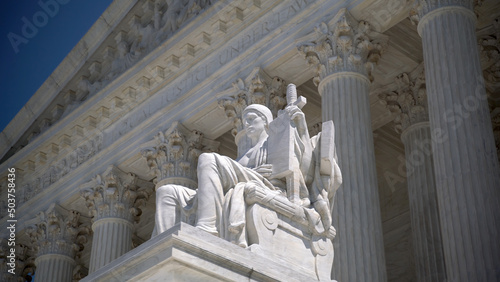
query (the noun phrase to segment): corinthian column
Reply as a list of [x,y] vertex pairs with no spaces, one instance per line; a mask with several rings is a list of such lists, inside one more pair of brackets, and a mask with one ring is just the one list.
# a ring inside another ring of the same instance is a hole
[[343,183],[336,196],[333,211],[333,217],[338,237],[334,239],[335,255],[333,278],[342,281],[386,281],[386,273],[382,230],[371,123],[369,99],[369,87],[372,68],[380,56],[381,45],[386,39],[372,31],[366,22],[358,22],[343,8],[328,25],[323,23],[316,28],[316,39],[299,47],[310,64],[316,68],[317,76],[314,80],[322,97],[322,121],[333,120],[335,127],[335,136],[339,165],[342,171]]
[[36,218],[29,222],[27,232],[31,239],[36,253],[35,266],[36,264],[36,270],[35,274],[37,281],[73,281],[73,272],[75,264],[75,257],[76,253],[82,250],[90,229],[81,223],[80,213],[73,211],[69,211],[57,205],[53,204],[46,212],[41,212]]
[[396,92],[380,95],[381,99],[387,103],[388,109],[395,114],[395,121],[396,131],[400,133],[405,147],[407,179],[409,194],[413,243],[418,281],[434,281],[438,282],[445,281],[446,277],[439,218],[431,142],[431,134],[428,115],[424,73],[420,67],[411,75],[404,73],[396,78],[398,88]]
[[500,273],[500,205],[499,201],[500,173],[485,90],[479,58],[475,30],[476,17],[473,11],[473,1],[453,0],[421,0],[419,10],[420,21],[418,25],[418,30],[423,42],[431,130],[433,139],[434,162],[439,209],[447,276],[448,281],[498,281]]
[[124,172],[114,166],[110,166],[102,176],[99,175],[90,182],[82,186],[82,196],[84,197],[93,217],[93,221],[92,228],[94,233],[93,238],[90,262],[89,273],[91,273],[102,267],[132,249],[132,241],[133,223],[136,216],[140,215],[139,204],[146,202],[151,192],[151,188],[148,183],[139,179],[133,174]]

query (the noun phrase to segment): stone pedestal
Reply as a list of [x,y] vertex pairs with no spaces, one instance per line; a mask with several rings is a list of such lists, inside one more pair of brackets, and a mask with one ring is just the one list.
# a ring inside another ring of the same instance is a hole
[[301,268],[293,267],[288,263],[275,258],[271,259],[260,255],[219,238],[197,228],[181,222],[169,230],[158,235],[123,256],[85,277],[82,281],[229,281],[282,281],[285,276],[287,281],[312,281],[317,280],[314,273],[304,273]]
[[367,22],[357,22],[346,10],[342,9],[329,24],[324,23],[316,29],[318,39],[299,47],[310,64],[317,69],[317,76],[314,80],[322,97],[322,121],[333,120],[335,127],[335,143],[337,147],[338,162],[342,172],[343,182],[335,198],[333,214],[333,225],[338,229],[338,236],[334,242],[335,254],[333,278],[343,281],[386,281],[386,275],[384,250],[374,151],[373,136],[371,125],[369,98],[370,70],[379,58],[384,38],[374,39],[379,35],[371,31]]
[[405,146],[406,163],[407,171],[407,180],[409,193],[413,243],[414,249],[417,275],[418,281],[444,281],[446,277],[439,218],[439,212],[437,200],[431,142],[431,136],[429,122],[421,122],[407,128],[402,134],[401,138]]
[[421,1],[420,18],[418,29],[423,41],[424,60],[426,67],[426,76],[431,130],[433,143],[434,162],[439,209],[448,281],[498,281],[500,273],[500,243],[498,239],[500,224],[500,205],[499,201],[500,173],[478,53],[475,31],[476,17],[472,9],[472,1],[447,0],[449,1]]

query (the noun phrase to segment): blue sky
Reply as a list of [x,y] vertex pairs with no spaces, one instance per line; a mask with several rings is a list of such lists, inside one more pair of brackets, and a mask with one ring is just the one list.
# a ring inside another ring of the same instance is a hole
[[86,33],[113,0],[21,0],[19,1],[1,1],[0,6],[0,63],[0,131],[2,131],[72,49]]

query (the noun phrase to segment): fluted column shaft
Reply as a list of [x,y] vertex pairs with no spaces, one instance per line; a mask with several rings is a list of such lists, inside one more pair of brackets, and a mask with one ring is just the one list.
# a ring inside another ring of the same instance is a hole
[[343,176],[343,183],[335,198],[333,214],[334,225],[337,229],[337,236],[334,241],[335,251],[333,278],[342,281],[387,281],[386,273],[379,198],[376,174],[373,138],[368,95],[369,81],[366,75],[354,72],[338,72],[325,77],[319,85],[319,92],[322,97],[322,121],[333,120],[335,127],[335,143],[337,147],[338,160]]
[[441,282],[446,280],[446,274],[439,219],[439,212],[437,200],[431,142],[431,135],[429,122],[422,122],[410,126],[402,133],[401,138],[405,146],[407,177],[410,205],[410,214],[417,275],[418,281],[432,281]]
[[132,229],[133,227],[132,222],[119,218],[103,218],[93,223],[92,227],[94,234],[92,245],[92,250],[90,262],[89,273],[91,273],[104,266],[132,249]]
[[70,282],[73,281],[73,271],[75,263],[74,259],[68,256],[63,255],[59,254],[46,254],[36,258],[35,262],[36,266],[36,281],[59,281],[63,282],[66,281]]
[[[431,9],[421,18],[418,28],[423,41],[424,60],[426,67],[426,76],[431,130],[433,135],[434,164],[440,217],[448,281],[498,281],[500,274],[499,228],[500,224],[499,208],[500,174],[480,64],[475,33],[475,16],[472,9],[459,6],[447,6]],[[446,1],[454,2],[458,5],[464,1]]]

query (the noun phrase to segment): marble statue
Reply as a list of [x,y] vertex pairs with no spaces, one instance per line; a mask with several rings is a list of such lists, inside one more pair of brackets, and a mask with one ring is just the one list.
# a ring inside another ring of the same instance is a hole
[[334,255],[333,240],[336,234],[331,215],[334,195],[342,182],[341,172],[337,164],[334,140],[334,128],[332,120],[322,123],[322,131],[313,137],[309,136],[305,116],[301,109],[306,103],[305,97],[297,97],[295,85],[291,84],[287,87],[287,104],[274,120],[271,111],[266,106],[259,104],[251,104],[244,109],[241,117],[243,128],[236,136],[239,155],[236,160],[212,152],[199,154],[197,166],[197,188],[173,184],[176,179],[162,179],[156,190],[156,208],[154,236],[166,231],[180,222],[185,222],[257,254],[316,277],[320,281],[330,281]]
[[290,84],[287,91],[287,106],[278,113],[278,117],[274,119],[270,110],[265,106],[258,104],[249,105],[243,112],[243,131],[246,147],[236,160],[214,153],[204,153],[199,156],[197,168],[198,182],[198,190],[178,185],[170,184],[158,187],[156,193],[156,226],[152,236],[162,233],[180,221],[187,222],[194,225],[198,228],[230,241],[243,247],[248,247],[252,230],[247,230],[247,217],[250,199],[248,195],[261,191],[266,194],[267,206],[280,209],[280,202],[290,206],[288,210],[308,226],[308,231],[317,235],[325,234],[332,231],[331,208],[335,192],[342,182],[340,170],[337,164],[333,135],[333,125],[331,121],[323,123],[323,132],[311,138],[308,132],[305,116],[301,109],[305,103],[305,98],[297,97],[295,86]]

